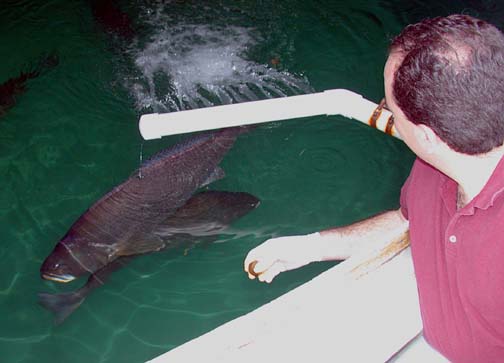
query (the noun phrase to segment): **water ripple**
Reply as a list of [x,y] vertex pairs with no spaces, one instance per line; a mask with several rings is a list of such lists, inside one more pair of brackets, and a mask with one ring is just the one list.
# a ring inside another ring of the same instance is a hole
[[341,170],[347,162],[347,160],[343,153],[332,147],[316,147],[314,148],[304,149],[298,154],[303,164],[305,169],[310,169],[306,171],[312,171],[323,176],[330,177],[334,175],[332,172],[336,170]]

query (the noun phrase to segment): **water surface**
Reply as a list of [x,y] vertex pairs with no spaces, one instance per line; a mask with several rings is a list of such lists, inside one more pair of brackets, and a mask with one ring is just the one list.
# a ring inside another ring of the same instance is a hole
[[[117,6],[130,18],[137,33],[133,40],[109,33],[94,18],[89,1],[5,1],[0,12],[0,83],[16,75],[48,51],[57,51],[60,61],[58,67],[29,82],[27,91],[0,121],[0,261],[0,349],[2,362],[142,362],[202,334],[269,301],[317,275],[335,263],[317,264],[279,276],[271,286],[249,281],[241,268],[246,252],[271,236],[307,233],[332,226],[343,225],[398,206],[399,189],[406,177],[414,157],[401,142],[342,117],[319,117],[267,124],[240,138],[222,163],[228,177],[212,185],[213,189],[250,192],[262,200],[260,207],[233,225],[232,230],[211,245],[194,248],[186,255],[179,249],[142,257],[114,275],[106,286],[92,294],[62,326],[52,326],[52,315],[37,304],[36,292],[71,290],[84,281],[64,286],[40,280],[39,265],[77,217],[99,197],[126,178],[138,166],[141,140],[137,127],[138,116],[143,112],[165,111],[346,87],[376,102],[383,96],[382,71],[389,39],[406,24],[424,17],[462,11],[502,21],[494,2],[408,1],[193,1],[117,1]],[[144,143],[144,158],[182,138],[178,136]]]

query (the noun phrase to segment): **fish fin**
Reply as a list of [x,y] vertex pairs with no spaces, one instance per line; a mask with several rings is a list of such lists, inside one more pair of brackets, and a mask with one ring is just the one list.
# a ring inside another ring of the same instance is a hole
[[208,185],[212,183],[225,177],[225,173],[223,169],[218,166],[217,166],[203,183],[202,183],[201,187],[207,186]]
[[142,254],[163,250],[167,246],[163,239],[156,235],[152,234],[143,234],[131,238],[129,243],[118,251],[118,256],[126,256]]
[[216,235],[212,235],[206,236],[201,237],[198,243],[199,246],[206,249],[207,248],[217,240],[219,236],[217,233]]
[[38,296],[39,300],[39,304],[48,310],[54,313],[54,324],[57,325],[61,324],[67,317],[81,305],[84,300],[84,298],[74,292],[69,293],[55,294],[43,293],[39,293]]
[[[212,243],[218,239],[218,235],[206,236],[202,236],[198,238],[188,235],[183,236],[173,236],[175,237],[171,240],[178,239],[178,245],[184,247],[183,254],[186,257],[197,245],[206,248]],[[174,243],[174,247],[176,246]]]

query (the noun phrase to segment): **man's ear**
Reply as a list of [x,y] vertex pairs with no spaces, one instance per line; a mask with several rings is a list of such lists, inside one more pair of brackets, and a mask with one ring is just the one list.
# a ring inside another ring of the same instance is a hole
[[417,141],[421,144],[423,148],[426,153],[431,154],[435,153],[439,148],[441,144],[441,139],[437,135],[431,128],[427,126],[422,124],[418,124],[415,128],[415,134]]

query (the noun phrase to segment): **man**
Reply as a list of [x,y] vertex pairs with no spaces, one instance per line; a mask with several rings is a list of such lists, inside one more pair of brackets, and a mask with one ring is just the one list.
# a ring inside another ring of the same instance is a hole
[[245,259],[245,270],[254,261],[252,278],[258,275],[260,281],[271,282],[277,274],[315,261],[347,258],[355,252],[392,239],[409,229],[425,339],[451,362],[504,362],[504,157],[504,35],[491,24],[465,15],[452,15],[423,21],[407,27],[393,40],[384,72],[386,102],[394,117],[396,127],[402,138],[417,156],[410,175],[401,192],[401,209],[390,211],[353,225],[303,236],[285,237],[270,239],[251,251]]

